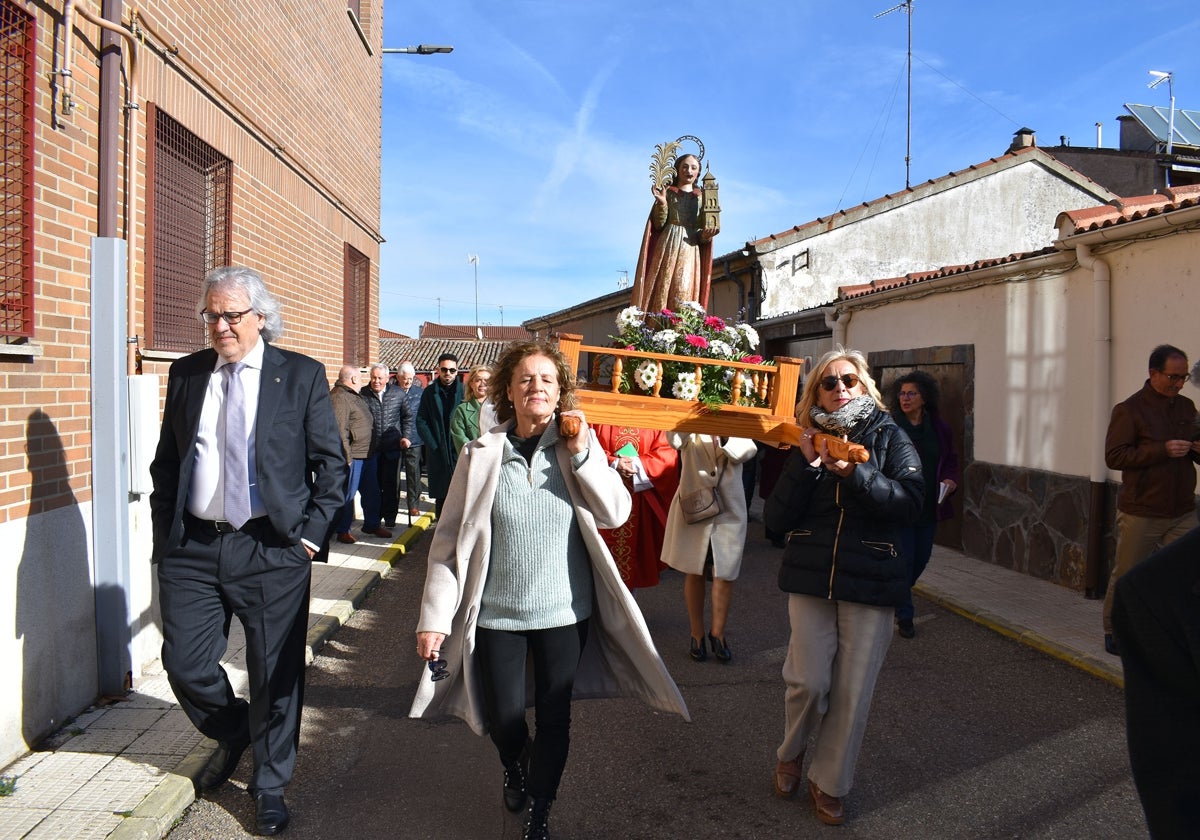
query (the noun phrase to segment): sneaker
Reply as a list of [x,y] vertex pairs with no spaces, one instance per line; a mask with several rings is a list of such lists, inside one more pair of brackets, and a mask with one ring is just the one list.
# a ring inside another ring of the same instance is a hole
[[912,619],[901,619],[898,623],[898,632],[901,638],[910,639],[915,638],[915,627]]

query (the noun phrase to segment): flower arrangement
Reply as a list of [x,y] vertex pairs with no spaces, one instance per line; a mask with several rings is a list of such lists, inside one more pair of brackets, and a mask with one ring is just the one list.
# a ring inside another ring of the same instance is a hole
[[[764,364],[763,356],[753,353],[759,345],[759,336],[751,325],[743,323],[730,323],[726,319],[708,314],[697,302],[684,302],[677,312],[665,309],[656,314],[646,314],[633,305],[621,311],[616,320],[619,334],[611,336],[616,345],[625,349],[711,360],[758,364]],[[660,363],[650,358],[624,365],[621,371],[620,391],[627,393],[656,393],[682,400],[699,400],[711,408],[732,404],[762,406],[763,402],[755,391],[753,379],[747,375],[741,382],[741,393],[736,400],[732,398],[735,369],[704,366],[698,379],[695,365],[672,361]]]

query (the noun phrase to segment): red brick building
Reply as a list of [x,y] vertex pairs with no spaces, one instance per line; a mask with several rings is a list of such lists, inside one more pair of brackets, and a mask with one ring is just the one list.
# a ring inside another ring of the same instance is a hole
[[[332,369],[345,362],[365,365],[378,356],[382,0],[267,0],[251,5],[178,0],[48,0],[0,0],[0,35],[4,44],[3,298],[0,302],[0,537],[10,549],[0,563],[0,621],[17,629],[0,640],[0,764],[89,704],[111,679],[113,641],[134,681],[158,647],[149,553],[148,504],[138,474],[158,421],[143,410],[163,386],[169,362],[206,342],[195,311],[201,277],[219,264],[245,264],[257,269],[284,304],[283,346],[313,355]],[[124,425],[127,411],[133,424],[133,444]],[[96,336],[110,333],[117,339],[103,346]]]

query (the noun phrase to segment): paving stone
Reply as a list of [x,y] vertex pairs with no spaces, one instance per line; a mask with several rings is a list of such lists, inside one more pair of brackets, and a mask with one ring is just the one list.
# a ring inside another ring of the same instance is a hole
[[[52,809],[45,808],[4,807],[0,803],[0,840],[21,840],[29,835],[31,829],[53,814]],[[59,837],[73,836],[67,833]]]
[[37,828],[25,836],[24,840],[64,840],[69,837],[73,840],[103,840],[123,821],[121,816],[103,812],[88,812],[61,810],[52,814],[38,824]]

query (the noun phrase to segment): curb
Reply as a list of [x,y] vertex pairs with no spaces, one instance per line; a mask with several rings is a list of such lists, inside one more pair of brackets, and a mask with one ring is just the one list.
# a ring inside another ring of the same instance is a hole
[[[216,742],[206,738],[184,758],[173,773],[169,773],[104,840],[162,840],[196,799],[194,784],[216,747]],[[337,601],[308,630],[305,661],[308,666],[323,646],[360,606],[394,563],[408,553],[409,548],[434,522],[433,514],[425,513],[414,521],[360,577],[347,591],[345,598]]]
[[967,605],[952,597],[931,589],[919,582],[912,590],[922,597],[980,625],[1066,663],[1096,677],[1111,683],[1119,688],[1124,688],[1123,670],[1121,666],[1102,661],[1091,655],[1053,641],[1034,631],[1001,617]]

